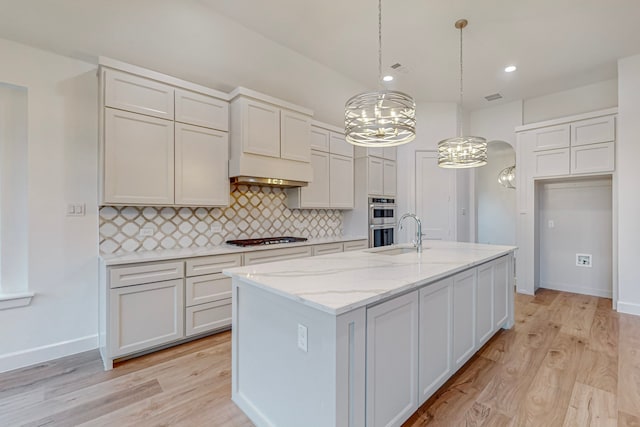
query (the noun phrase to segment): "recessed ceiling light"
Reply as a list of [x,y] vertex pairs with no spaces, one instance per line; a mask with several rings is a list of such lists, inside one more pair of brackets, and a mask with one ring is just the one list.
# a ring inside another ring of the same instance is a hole
[[507,66],[504,70],[505,72],[509,73],[513,72],[517,70],[517,67],[513,65],[509,65],[511,66]]
[[387,75],[383,77],[383,81],[388,82],[393,81],[394,79],[394,77],[390,75]]

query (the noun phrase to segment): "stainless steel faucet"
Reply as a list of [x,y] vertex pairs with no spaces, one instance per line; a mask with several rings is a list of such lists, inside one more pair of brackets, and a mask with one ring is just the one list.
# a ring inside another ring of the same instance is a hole
[[414,219],[417,225],[416,238],[413,242],[416,248],[418,253],[422,253],[422,238],[421,221],[417,215],[410,213],[406,213],[399,219],[398,224],[398,228],[402,231],[402,223],[404,219],[409,217]]

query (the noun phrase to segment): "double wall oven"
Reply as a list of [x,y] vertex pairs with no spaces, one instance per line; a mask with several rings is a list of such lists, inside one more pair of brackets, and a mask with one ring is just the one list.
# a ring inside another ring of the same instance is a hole
[[377,247],[391,245],[395,243],[396,211],[395,199],[387,198],[371,197],[369,200],[369,212],[368,216],[369,222],[369,247]]

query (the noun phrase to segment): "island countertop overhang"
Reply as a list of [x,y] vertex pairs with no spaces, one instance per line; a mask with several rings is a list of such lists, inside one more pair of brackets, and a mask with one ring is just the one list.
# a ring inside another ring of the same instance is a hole
[[[384,255],[379,252],[388,251],[388,247],[341,253],[226,269],[222,273],[241,281],[336,316],[382,301],[508,254],[516,250],[515,246],[501,246],[458,242],[426,241],[421,254],[411,252],[395,255]],[[405,249],[411,245],[397,245]]]

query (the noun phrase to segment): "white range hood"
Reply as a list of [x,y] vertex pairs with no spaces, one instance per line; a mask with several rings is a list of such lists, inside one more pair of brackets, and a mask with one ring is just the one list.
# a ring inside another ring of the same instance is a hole
[[265,185],[289,188],[305,186],[313,180],[313,171],[310,160],[311,119],[313,114],[311,110],[241,87],[231,92],[231,144],[229,166],[229,175],[232,183],[241,183],[251,185]]

